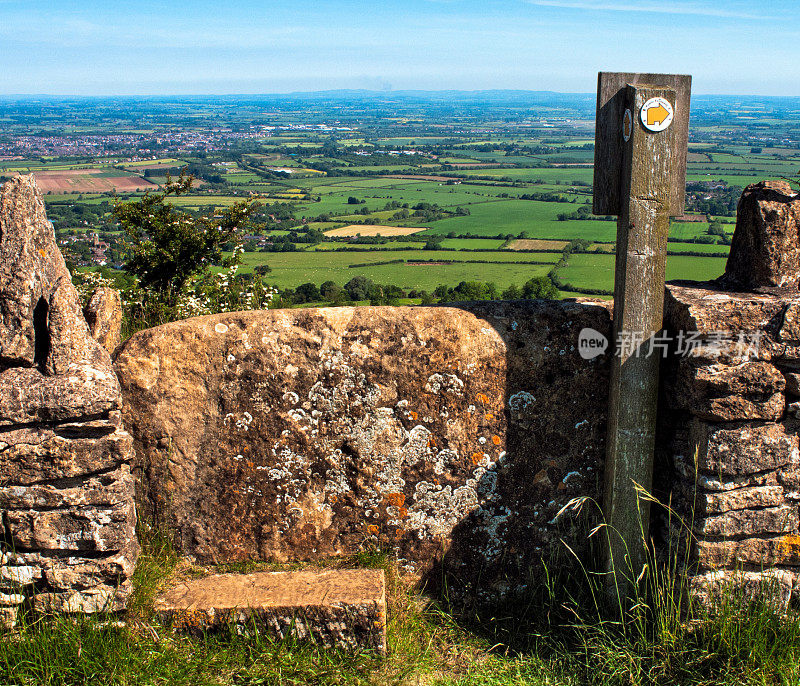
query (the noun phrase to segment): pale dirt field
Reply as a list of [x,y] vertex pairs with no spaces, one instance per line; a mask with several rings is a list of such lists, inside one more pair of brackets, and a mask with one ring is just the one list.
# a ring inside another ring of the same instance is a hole
[[34,172],[36,182],[42,192],[62,193],[71,191],[93,193],[98,193],[115,190],[121,192],[154,189],[156,185],[141,177],[132,175],[128,176],[121,175],[116,177],[101,176],[92,170],[77,170],[41,171]]
[[511,250],[562,250],[567,245],[568,241],[556,240],[534,239],[517,239],[508,244],[507,248]]
[[404,236],[411,235],[418,232],[425,231],[427,227],[400,227],[381,225],[362,225],[354,224],[330,230],[324,232],[326,236],[333,237],[354,237],[359,235],[367,237],[380,235],[388,237],[391,236]]

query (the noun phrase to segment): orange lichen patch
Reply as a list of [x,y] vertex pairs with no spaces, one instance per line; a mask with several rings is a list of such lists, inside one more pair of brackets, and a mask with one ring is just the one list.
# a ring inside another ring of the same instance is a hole
[[482,393],[478,393],[476,397],[477,400],[482,403],[487,404],[489,403],[489,399],[486,395]]
[[414,411],[409,411],[409,417],[413,420],[417,420],[418,418],[418,413]]
[[501,441],[500,437],[494,434],[491,438],[492,443],[497,446],[498,445],[500,445]]
[[254,468],[254,464],[251,460],[247,460],[246,463],[246,464],[249,469],[253,469]]
[[209,624],[209,617],[207,612],[200,610],[186,609],[184,610],[176,610],[171,618],[171,625],[176,631],[191,632],[201,630]]
[[330,494],[329,497],[329,501],[331,504],[335,504],[338,502],[338,498],[336,494]]
[[436,448],[436,444],[433,438],[429,438],[428,441],[428,447],[431,448]]
[[480,462],[484,456],[480,453],[476,452],[474,453],[473,453],[471,457],[473,464],[477,466]]
[[373,535],[378,535],[379,531],[379,527],[375,524],[371,524],[366,527],[368,532]]
[[484,415],[486,420],[492,420],[494,419],[494,415],[490,413],[487,413]]
[[394,506],[398,508],[402,508],[404,504],[405,500],[405,495],[402,493],[389,493],[384,495],[383,501],[390,506]]
[[781,553],[788,556],[789,555],[800,553],[800,536],[792,534],[789,534],[781,539],[779,546]]

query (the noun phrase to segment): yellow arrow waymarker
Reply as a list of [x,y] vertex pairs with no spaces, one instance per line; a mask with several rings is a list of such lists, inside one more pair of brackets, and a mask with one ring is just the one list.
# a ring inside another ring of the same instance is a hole
[[661,105],[650,108],[647,112],[647,121],[648,125],[655,125],[660,124],[665,121],[670,114],[668,110]]
[[640,114],[642,125],[647,129],[654,132],[659,132],[668,128],[672,122],[674,115],[674,111],[670,102],[662,97],[657,97],[649,99],[645,102],[641,109]]

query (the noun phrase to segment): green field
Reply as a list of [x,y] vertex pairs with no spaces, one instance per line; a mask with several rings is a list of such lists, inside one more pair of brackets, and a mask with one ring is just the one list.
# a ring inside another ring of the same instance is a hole
[[[363,275],[381,284],[393,284],[407,288],[420,288],[430,290],[439,285],[455,286],[462,280],[494,281],[501,289],[514,284],[520,285],[532,277],[545,275],[561,256],[557,253],[537,253],[495,252],[461,253],[453,251],[384,251],[375,250],[367,252],[332,252],[328,251],[285,253],[244,253],[242,272],[252,271],[257,264],[268,264],[272,271],[267,275],[267,281],[282,288],[293,287],[308,282],[319,284],[331,280],[341,285],[358,275]],[[409,264],[405,263],[375,264],[391,260],[424,261],[448,261],[452,264]],[[357,267],[350,265],[367,265]]]
[[[560,270],[559,275],[562,282],[580,288],[598,288],[613,291],[614,283],[614,255],[575,254],[571,256],[567,267]],[[726,258],[710,257],[678,256],[671,255],[667,257],[666,280],[690,280],[703,281],[713,279],[721,275],[725,268]]]
[[577,220],[557,221],[558,213],[573,212],[577,206],[570,203],[558,203],[510,199],[485,202],[469,206],[470,216],[439,220],[434,223],[428,233],[441,235],[445,235],[451,232],[490,236],[511,234],[515,236],[522,232],[527,233],[526,238],[568,240],[580,238],[592,241],[610,242],[616,239],[616,224],[610,221],[588,220]]

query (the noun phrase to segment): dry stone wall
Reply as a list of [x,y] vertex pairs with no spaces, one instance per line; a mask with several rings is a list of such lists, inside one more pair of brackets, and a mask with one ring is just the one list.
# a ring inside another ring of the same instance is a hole
[[[674,285],[668,288],[665,306],[665,328],[680,345],[665,368],[661,412],[661,478],[692,534],[691,587],[699,597],[705,597],[729,583],[742,584],[752,591],[773,584],[784,602],[800,599],[800,456],[798,441],[800,420],[800,294],[797,289],[800,270],[798,263],[800,200],[785,182],[765,182],[747,187],[739,204],[737,227],[725,275],[715,284]],[[728,289],[743,286],[755,292],[739,292]]]
[[[114,292],[97,292],[83,313],[31,177],[6,183],[0,198],[0,515],[0,620],[12,624],[20,606],[73,612],[123,609],[138,551],[134,528],[137,504],[145,519],[170,530],[180,551],[202,562],[322,560],[376,546],[393,551],[405,569],[436,583],[445,571],[457,579],[450,596],[488,600],[521,588],[539,564],[569,543],[580,552],[587,530],[556,515],[577,495],[601,500],[610,352],[580,355],[579,338],[586,329],[595,343],[610,335],[610,303],[585,301],[468,303],[444,307],[335,308],[229,313],[180,321],[138,333],[118,347],[121,312]],[[754,587],[766,578],[778,586],[782,600],[800,599],[800,296],[795,264],[785,250],[797,251],[800,202],[788,186],[768,183],[750,187],[743,196],[728,271],[717,284],[671,285],[666,295],[665,325],[674,346],[662,369],[656,484],[690,526],[692,591],[706,597],[731,577]],[[673,536],[664,522],[655,533]]]
[[0,620],[13,626],[20,606],[43,611],[89,612],[121,610],[130,589],[130,578],[139,548],[135,536],[135,510],[131,471],[132,441],[121,425],[121,393],[108,352],[91,336],[39,193],[31,176],[6,182],[0,194],[0,513],[4,528],[0,544]]
[[331,308],[220,314],[177,322],[138,333],[121,346],[115,364],[125,399],[124,421],[136,440],[138,500],[145,516],[164,523],[175,534],[180,550],[206,563],[247,559],[316,560],[377,545],[394,551],[408,571],[436,576],[442,563],[466,584],[481,577],[480,592],[490,593],[526,578],[529,567],[552,548],[561,533],[552,519],[573,495],[598,495],[603,455],[609,367],[603,357],[584,361],[577,351],[579,331],[588,326],[608,336],[611,316],[604,304],[541,301],[473,304],[450,307]]

